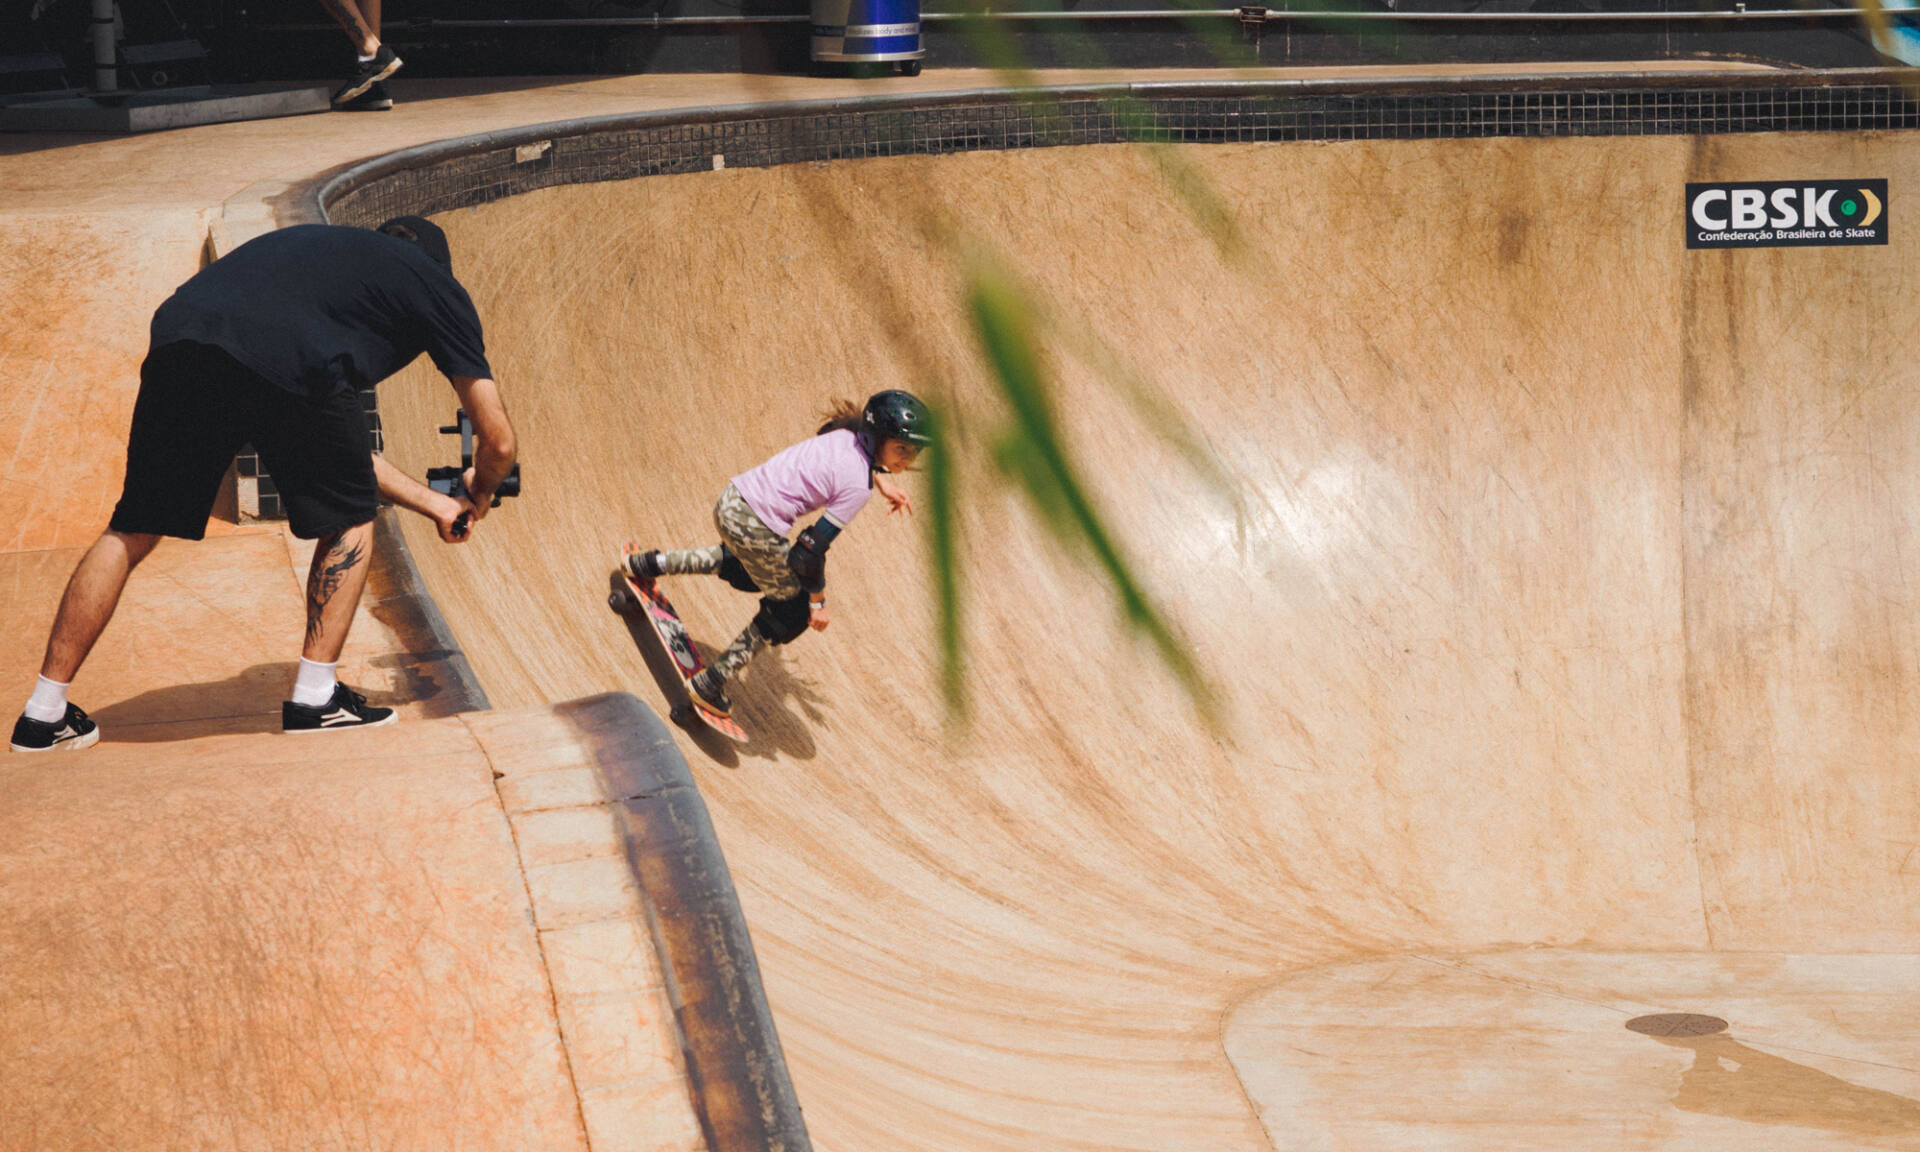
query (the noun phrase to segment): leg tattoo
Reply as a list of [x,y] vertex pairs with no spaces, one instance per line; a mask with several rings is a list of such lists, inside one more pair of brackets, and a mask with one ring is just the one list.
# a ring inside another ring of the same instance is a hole
[[326,609],[348,574],[364,560],[364,547],[358,544],[346,544],[343,539],[337,537],[326,550],[323,557],[317,557],[310,571],[308,584],[307,641],[311,644],[320,633]]
[[321,5],[349,34],[358,48],[367,38],[376,35],[356,5],[347,0],[320,0]]

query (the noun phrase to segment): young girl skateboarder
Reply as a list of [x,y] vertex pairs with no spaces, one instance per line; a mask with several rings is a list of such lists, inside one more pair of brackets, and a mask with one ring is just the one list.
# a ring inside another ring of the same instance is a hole
[[[622,549],[621,564],[642,585],[664,574],[717,574],[737,587],[761,593],[760,609],[737,639],[689,683],[701,702],[722,716],[731,712],[723,684],[767,645],[789,643],[808,629],[824,630],[830,622],[825,599],[825,557],[830,544],[878,490],[893,512],[912,512],[911,500],[889,477],[906,469],[932,441],[930,413],[911,393],[891,389],[873,395],[860,410],[847,403],[835,407],[815,437],[789,447],[756,468],[733,478],[715,505],[714,518],[723,543],[707,548],[676,551],[640,550],[631,541]],[[823,514],[790,544],[787,537],[797,519],[824,508]]]

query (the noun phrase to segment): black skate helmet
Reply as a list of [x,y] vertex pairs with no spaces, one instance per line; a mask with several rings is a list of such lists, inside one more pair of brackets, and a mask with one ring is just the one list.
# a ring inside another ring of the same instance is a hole
[[875,394],[866,402],[857,435],[861,446],[871,460],[877,460],[882,441],[891,438],[923,449],[933,444],[931,412],[924,403],[910,393],[900,390],[887,390]]

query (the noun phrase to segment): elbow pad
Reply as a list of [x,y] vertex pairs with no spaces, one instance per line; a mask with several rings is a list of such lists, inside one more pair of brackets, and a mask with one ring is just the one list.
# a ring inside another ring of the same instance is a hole
[[828,547],[839,532],[839,527],[823,518],[802,531],[788,552],[787,564],[806,592],[817,593],[824,589],[825,558]]

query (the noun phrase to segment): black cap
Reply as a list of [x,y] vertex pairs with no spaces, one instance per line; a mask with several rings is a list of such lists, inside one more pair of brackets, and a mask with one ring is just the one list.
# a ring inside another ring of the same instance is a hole
[[382,223],[376,230],[382,233],[414,244],[422,249],[434,261],[451,273],[451,260],[450,249],[444,233],[436,224],[420,216],[400,216]]

